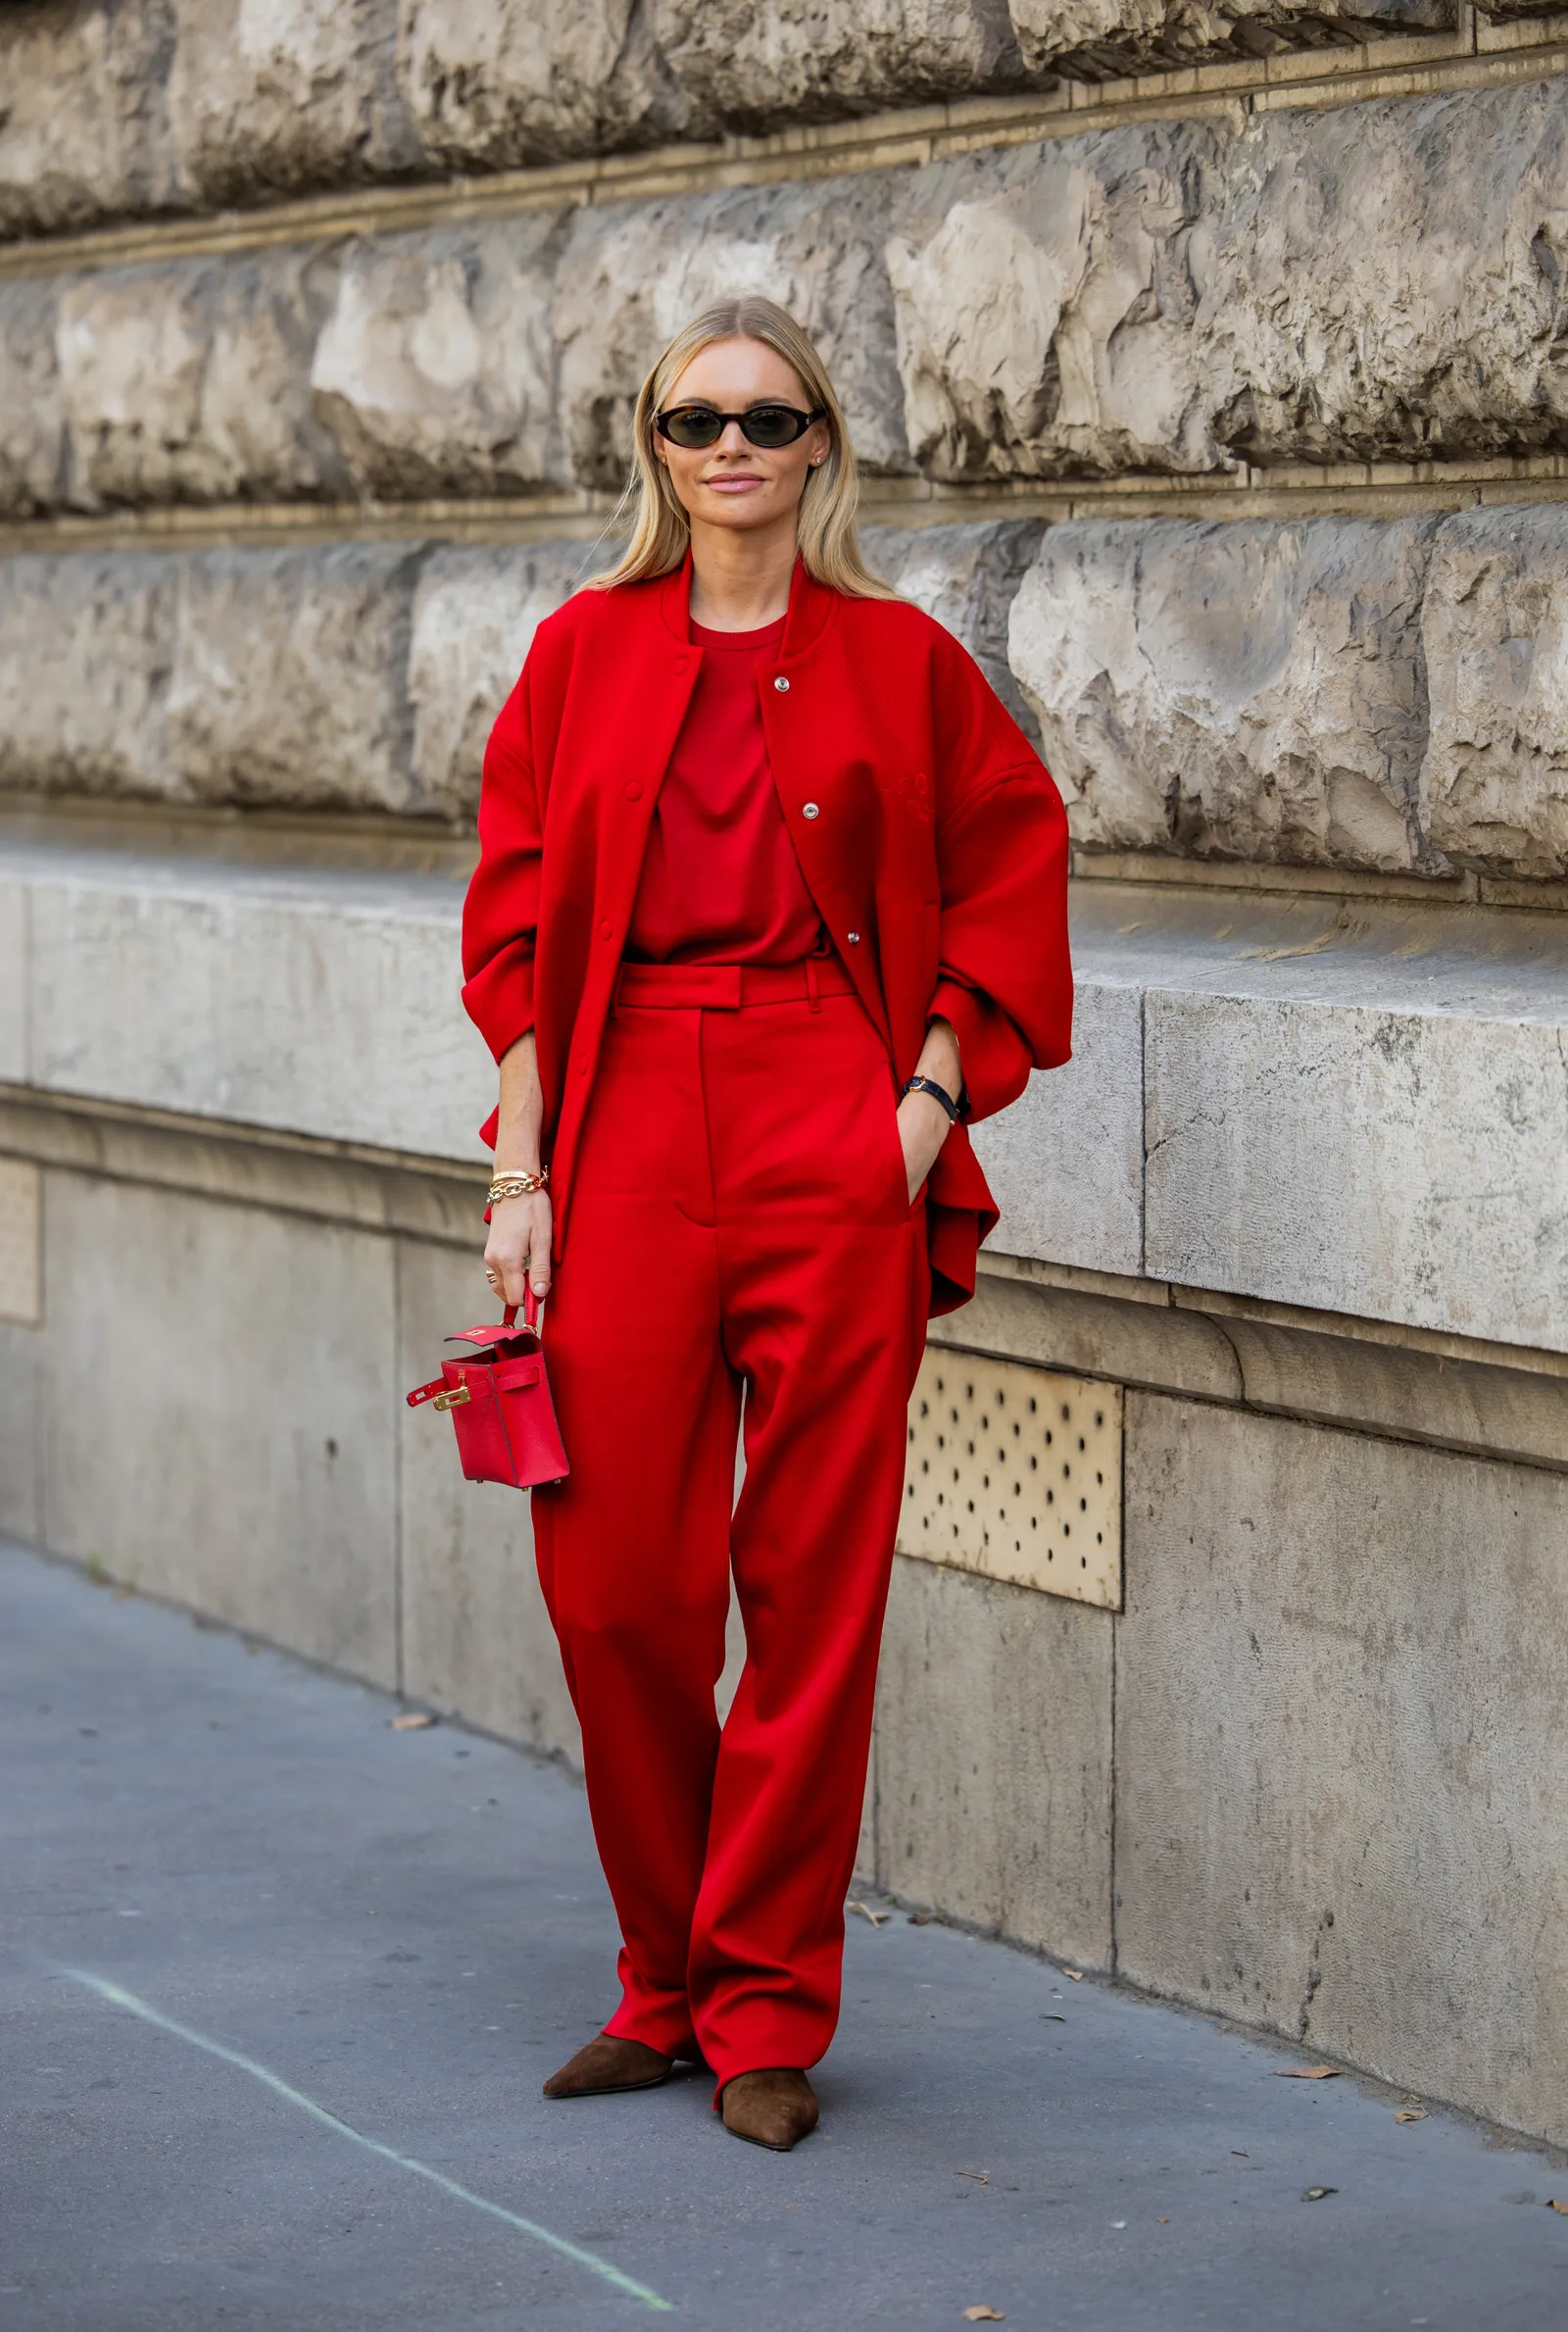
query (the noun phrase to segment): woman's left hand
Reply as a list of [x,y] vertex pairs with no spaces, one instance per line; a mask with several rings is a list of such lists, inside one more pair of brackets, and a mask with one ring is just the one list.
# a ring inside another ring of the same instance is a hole
[[[906,1170],[908,1198],[911,1208],[941,1150],[953,1122],[940,1103],[927,1092],[915,1092],[903,1095],[898,1110],[898,1121]],[[949,1019],[938,1016],[929,1022],[926,1039],[916,1066],[916,1073],[931,1078],[957,1101],[963,1093],[957,1035]]]
[[898,1124],[905,1157],[908,1199],[911,1206],[936,1161],[951,1127],[951,1121],[940,1104],[929,1093],[915,1092],[904,1095],[898,1110]]

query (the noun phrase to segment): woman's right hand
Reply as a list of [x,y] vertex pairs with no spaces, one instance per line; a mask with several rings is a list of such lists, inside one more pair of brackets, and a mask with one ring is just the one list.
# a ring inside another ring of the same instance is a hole
[[547,1190],[498,1201],[492,1209],[485,1258],[486,1270],[504,1303],[522,1308],[528,1284],[542,1301],[551,1285],[552,1205]]
[[[492,1207],[485,1260],[487,1275],[505,1303],[522,1308],[529,1281],[540,1300],[550,1290],[553,1212],[547,1189],[500,1201]],[[493,1172],[539,1172],[543,1103],[537,1068],[535,1039],[531,1028],[504,1055],[499,1067],[499,1100]]]

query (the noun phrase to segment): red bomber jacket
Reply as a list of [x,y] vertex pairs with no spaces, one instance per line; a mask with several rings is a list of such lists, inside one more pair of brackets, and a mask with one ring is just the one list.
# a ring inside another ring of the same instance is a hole
[[[1050,775],[966,651],[913,604],[849,597],[814,581],[798,563],[780,651],[759,677],[769,763],[806,880],[863,1005],[885,1040],[899,1084],[913,1072],[935,998],[956,1023],[971,1118],[997,1111],[1022,1091],[1030,1066],[1056,1067],[1069,1059],[1072,988],[1066,926],[1067,837],[1062,804]],[[480,857],[465,903],[465,1005],[498,1061],[529,1027],[535,1028],[559,1260],[568,1235],[572,1167],[636,893],[652,810],[703,660],[689,633],[689,565],[656,581],[580,592],[538,626],[521,677],[498,718],[485,754],[479,819]],[[934,1314],[955,1309],[973,1293],[976,1252],[999,1215],[961,1122],[946,1140],[925,1191]]]

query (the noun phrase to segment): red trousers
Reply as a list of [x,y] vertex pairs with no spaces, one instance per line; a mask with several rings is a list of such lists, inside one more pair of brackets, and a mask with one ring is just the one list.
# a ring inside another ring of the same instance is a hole
[[[831,960],[782,970],[627,966],[606,1036],[574,1181],[569,1239],[548,1309],[547,1353],[571,1476],[532,1501],[540,1575],[582,1730],[590,1813],[621,1929],[622,2003],[607,2028],[669,2054],[703,2058],[721,2081],[760,2066],[810,2066],[826,2050],[838,2019],[846,1892],[858,1848],[880,1635],[902,1493],[908,1398],[924,1338],[928,1289],[923,1204],[908,1205],[889,1056],[841,968]],[[714,1712],[732,1573],[746,1630],[746,1666],[722,1732]],[[745,1478],[734,1493],[744,1392]]]

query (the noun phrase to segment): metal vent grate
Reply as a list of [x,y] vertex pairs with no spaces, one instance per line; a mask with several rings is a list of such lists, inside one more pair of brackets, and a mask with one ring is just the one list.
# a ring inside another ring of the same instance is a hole
[[41,1316],[41,1178],[38,1166],[25,1161],[0,1158],[0,1318],[26,1325],[37,1325]]
[[929,1347],[924,1358],[909,1409],[906,1475],[898,1548],[908,1555],[1113,1609],[1122,1603],[1121,1507],[1123,1398],[1121,1387]]

